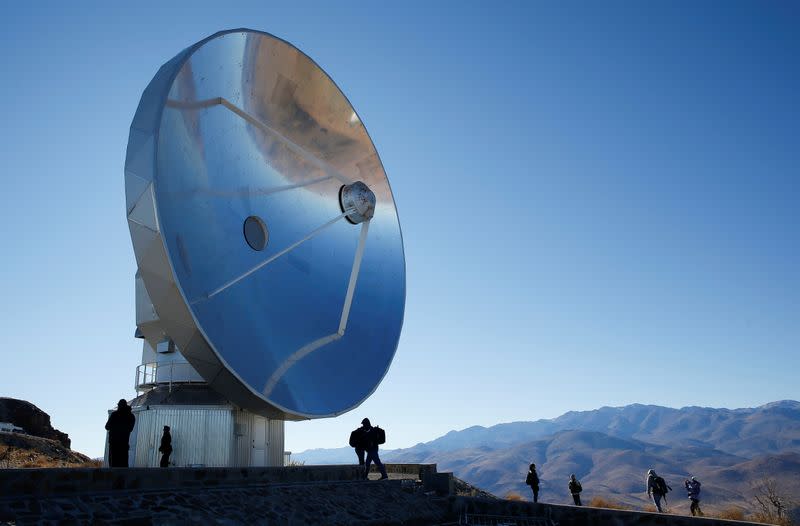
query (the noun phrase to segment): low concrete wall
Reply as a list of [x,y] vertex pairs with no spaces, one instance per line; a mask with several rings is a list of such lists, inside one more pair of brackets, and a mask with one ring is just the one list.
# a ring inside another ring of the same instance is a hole
[[[385,466],[387,473],[402,475],[416,476],[422,483],[425,491],[435,491],[438,495],[445,496],[453,495],[455,492],[455,480],[452,472],[437,472],[437,464],[402,464],[388,463],[383,465]],[[371,473],[376,472],[377,468],[373,465],[371,468]]]
[[0,470],[0,495],[5,497],[16,496],[50,496],[133,490],[161,490],[229,486],[245,486],[275,483],[291,483],[359,480],[359,466],[340,466],[322,466],[247,468],[104,468],[15,469]]
[[[356,465],[333,465],[329,466],[305,466],[246,468],[88,468],[6,469],[0,470],[0,496],[54,496],[130,490],[137,491],[224,487],[244,487],[254,485],[320,482],[353,481],[360,480],[363,469]],[[452,474],[437,474],[436,464],[386,464],[387,472],[418,477],[429,490],[444,490],[442,476],[452,478]]]

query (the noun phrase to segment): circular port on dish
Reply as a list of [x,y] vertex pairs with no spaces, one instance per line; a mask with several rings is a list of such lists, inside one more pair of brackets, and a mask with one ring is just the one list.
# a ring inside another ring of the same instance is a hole
[[244,221],[243,230],[244,236],[247,243],[253,250],[262,251],[267,245],[269,238],[269,232],[264,222],[260,217],[254,216],[250,216]]

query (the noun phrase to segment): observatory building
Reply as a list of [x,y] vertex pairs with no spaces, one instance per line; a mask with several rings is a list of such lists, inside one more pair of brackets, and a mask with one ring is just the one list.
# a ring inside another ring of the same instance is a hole
[[137,420],[130,442],[129,466],[157,466],[162,426],[171,426],[174,466],[272,466],[284,463],[284,421],[338,416],[358,406],[375,390],[389,368],[399,341],[405,302],[405,268],[402,238],[392,192],[377,152],[358,114],[336,84],[314,61],[292,45],[267,33],[241,29],[220,32],[192,45],[163,65],[144,91],[131,126],[125,166],[126,212],[136,260],[136,336],[143,339],[142,361],[136,372],[137,397],[130,402]]

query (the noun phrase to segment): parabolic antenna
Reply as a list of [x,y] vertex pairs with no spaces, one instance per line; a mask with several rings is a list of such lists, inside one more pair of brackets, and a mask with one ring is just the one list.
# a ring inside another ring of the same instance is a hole
[[354,408],[373,392],[387,371],[398,344],[405,303],[405,269],[402,238],[392,193],[379,156],[361,120],[341,90],[315,62],[289,43],[266,33],[242,29],[220,32],[188,48],[163,65],[143,93],[130,130],[125,171],[128,222],[140,274],[164,332],[144,335],[150,342],[169,338],[210,386],[241,407],[265,416],[292,420],[333,416]]

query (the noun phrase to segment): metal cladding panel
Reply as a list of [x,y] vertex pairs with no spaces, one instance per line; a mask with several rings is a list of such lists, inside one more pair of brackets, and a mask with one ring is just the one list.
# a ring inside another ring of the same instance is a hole
[[[254,442],[256,434],[254,430],[254,419],[262,420],[259,416],[244,410],[234,411],[234,419],[236,432],[234,462],[236,467],[253,466],[253,459]],[[266,466],[283,466],[284,448],[284,421],[267,419],[268,429],[263,447],[266,453]]]
[[[177,287],[172,286],[162,301],[159,307],[164,311],[170,314],[171,327],[176,327],[185,332],[194,327],[194,322],[188,308],[183,300]],[[171,329],[176,333],[175,329]]]
[[[137,258],[137,263],[141,274],[143,278],[149,295],[156,309],[157,314],[159,314],[159,307],[166,301],[166,297],[174,288],[174,279],[171,273],[168,258],[163,246],[163,241],[160,232],[147,249],[137,252],[137,255],[141,254],[141,257]],[[149,229],[129,220],[129,225],[136,225],[149,231]]]
[[[126,161],[126,203],[132,240],[141,275],[164,330],[208,383],[238,406],[270,418],[298,419],[334,416],[356,407],[372,393],[388,370],[399,341],[405,302],[405,264],[399,223],[389,183],[370,136],[346,96],[317,64],[293,45],[266,33],[243,29],[220,32],[184,50],[160,69],[144,92],[132,124]],[[342,188],[360,184],[372,195],[372,210],[359,210],[360,219],[353,221],[354,208],[342,204]],[[262,222],[264,242],[258,249],[247,236],[247,221],[254,217]]]
[[234,411],[235,432],[234,443],[235,452],[234,455],[234,466],[239,467],[243,467],[250,466],[251,461],[252,443],[252,426],[253,414],[247,411]]
[[146,364],[152,363],[157,361],[158,355],[154,349],[147,340],[143,340],[142,358],[141,363]]
[[158,318],[142,279],[138,272],[135,278],[136,323],[139,326],[149,323],[158,323]]
[[151,406],[150,410],[143,410],[136,413],[138,431],[134,466],[139,467],[158,467],[161,455],[158,450],[163,432],[163,426],[168,425],[171,429],[173,453],[170,459],[171,465],[178,467],[194,466],[217,467],[227,467],[232,464],[234,432],[232,409],[228,408],[177,408],[166,406]]
[[152,434],[154,436],[153,425],[155,411],[136,411],[134,408],[134,415],[136,419],[136,445],[132,448],[134,451],[134,462],[128,464],[133,467],[150,467],[157,466],[157,463],[153,463],[152,458],[154,454],[153,449],[157,450],[158,446],[152,447],[150,443]]
[[234,428],[232,410],[210,412],[206,415],[204,435],[206,438],[206,445],[204,449],[204,463],[208,466],[230,466],[233,456]]
[[[184,50],[160,68],[145,90],[142,96],[130,129],[148,134],[155,130],[161,117],[161,110],[163,106],[163,99],[178,69],[186,58],[201,42]],[[146,174],[139,174],[142,178]]]
[[153,185],[151,182],[140,196],[134,207],[128,214],[128,220],[146,227],[154,231],[159,231],[155,209],[155,199],[153,191]]
[[[106,435],[104,449],[104,454],[102,467],[110,467],[109,458],[109,434],[107,430]],[[130,461],[129,464],[130,466]]]
[[199,383],[203,382],[203,378],[195,370],[178,352],[163,354],[158,354],[155,360],[151,363],[155,364],[155,381],[160,383],[181,382],[194,382]]
[[284,466],[284,426],[285,422],[282,420],[269,420],[269,431],[267,457],[267,466]]
[[145,190],[151,183],[150,181],[143,179],[137,175],[126,170],[126,196],[127,212],[130,214],[139,198]]
[[[142,269],[145,268],[146,257],[153,249],[153,245],[161,242],[157,232],[135,222],[129,221],[129,230],[130,232],[139,270],[138,274],[142,276]],[[152,300],[153,294],[151,289],[152,285],[148,283],[148,280],[144,280],[145,286],[148,293],[148,297]]]
[[136,184],[126,185],[130,192],[126,192],[126,203],[129,211],[131,210],[141,194],[149,183],[152,182],[153,157],[155,144],[153,134],[144,132],[131,128],[129,144],[126,154],[126,171],[131,175],[135,175],[139,180]]

